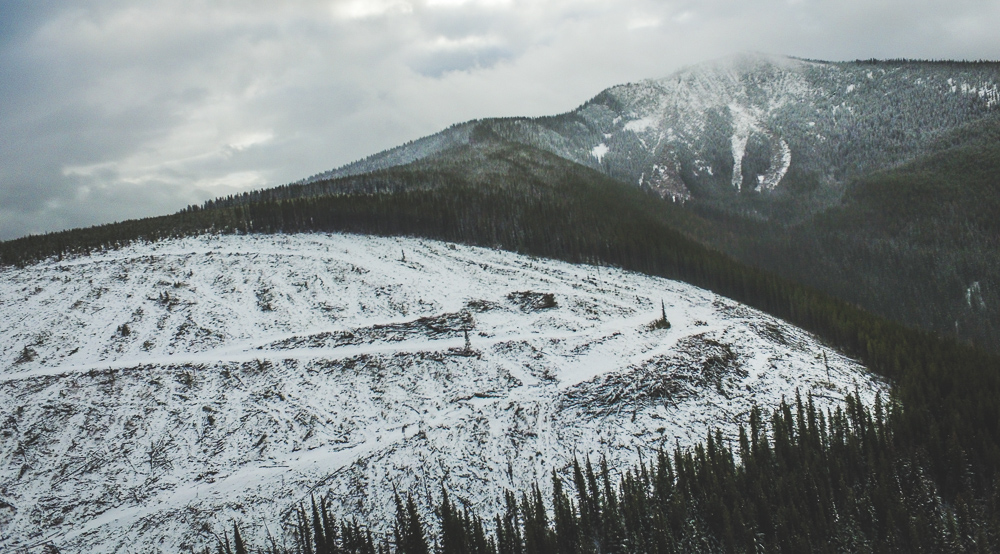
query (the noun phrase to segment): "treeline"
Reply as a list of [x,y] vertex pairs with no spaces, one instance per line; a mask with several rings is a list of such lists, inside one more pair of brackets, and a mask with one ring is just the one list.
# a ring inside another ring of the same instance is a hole
[[[854,395],[848,395],[844,406],[825,413],[816,409],[811,398],[782,404],[768,416],[756,408],[750,415],[748,428],[741,426],[736,444],[729,443],[718,430],[693,448],[658,455],[613,478],[603,460],[596,470],[590,459],[573,463],[568,481],[553,472],[552,498],[544,499],[537,484],[529,491],[503,491],[505,509],[487,522],[469,506],[453,500],[443,487],[431,521],[422,520],[412,500],[396,498],[396,515],[390,536],[376,537],[353,521],[337,522],[328,500],[299,507],[288,528],[294,544],[286,550],[272,540],[265,552],[311,554],[395,552],[409,554],[475,554],[773,552],[993,552],[1000,544],[995,497],[989,507],[978,503],[970,482],[955,483],[959,495],[944,503],[941,491],[929,476],[926,457],[906,441],[898,441],[895,413],[877,399],[873,409],[866,409]],[[962,452],[957,446],[949,454],[951,464],[963,466]],[[220,543],[221,552],[234,552]]]
[[[970,60],[949,60],[933,59],[901,58],[881,59],[871,58],[869,59],[857,59],[853,63],[861,65],[885,65],[894,66],[906,64],[921,64],[939,66],[960,69],[968,67],[979,67],[996,68],[999,63],[995,60],[984,59]],[[836,62],[827,62],[830,63],[838,63]]]

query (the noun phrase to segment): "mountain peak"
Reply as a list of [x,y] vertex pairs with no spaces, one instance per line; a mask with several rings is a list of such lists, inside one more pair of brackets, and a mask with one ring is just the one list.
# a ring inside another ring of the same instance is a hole
[[711,71],[725,71],[741,73],[747,73],[760,70],[769,67],[774,67],[786,70],[799,69],[807,63],[796,58],[782,55],[778,55],[756,51],[747,51],[733,54],[687,66],[663,78],[656,80],[669,80],[680,74]]

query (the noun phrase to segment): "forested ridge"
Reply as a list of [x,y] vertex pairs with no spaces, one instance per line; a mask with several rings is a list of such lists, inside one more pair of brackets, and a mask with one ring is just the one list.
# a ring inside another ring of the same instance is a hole
[[804,222],[788,226],[736,217],[699,205],[692,206],[692,213],[683,214],[686,228],[698,235],[699,240],[719,247],[744,262],[812,286],[901,323],[972,342],[980,348],[1000,353],[1000,224],[996,214],[1000,212],[1000,119],[992,117],[968,125],[938,138],[926,154],[896,168],[871,174],[849,183],[839,204]]
[[[770,550],[795,551],[807,549],[908,551],[915,543],[930,551],[990,551],[1000,547],[996,498],[1000,457],[1000,364],[994,356],[955,341],[884,319],[819,291],[738,262],[695,241],[674,228],[673,207],[634,188],[546,153],[513,144],[488,141],[451,151],[432,164],[398,168],[328,183],[334,194],[209,205],[167,216],[20,239],[0,244],[0,260],[6,264],[25,264],[50,257],[111,248],[133,241],[210,232],[245,233],[328,231],[417,236],[487,246],[573,261],[607,264],[693,283],[791,321],[860,359],[893,383],[893,397],[887,410],[876,405],[874,416],[855,406],[844,420],[827,414],[825,428],[808,408],[791,419],[773,418],[769,441],[758,437],[756,449],[767,443],[769,454],[741,456],[739,463],[715,437],[691,452],[674,453],[670,468],[681,491],[697,485],[717,496],[668,495],[681,514],[703,513],[706,523],[680,518],[695,530],[671,527],[664,551],[717,550],[749,551],[747,545],[759,540]],[[663,473],[640,468],[614,488],[611,477],[604,477],[599,505],[625,507],[613,497],[644,496]],[[565,536],[559,522],[583,517],[584,499],[571,506],[556,500],[556,521],[532,545]],[[642,508],[617,517],[622,521],[645,521],[646,533],[667,533],[668,519],[642,519],[656,510]],[[528,515],[540,522],[539,499],[529,497],[528,505],[517,513],[528,545]],[[781,505],[790,510],[781,525],[761,523],[762,513],[779,513]],[[853,529],[841,511],[854,509],[858,526],[881,522],[877,527]],[[582,538],[568,542],[562,551],[587,551]],[[608,543],[611,550],[642,551],[633,543]],[[926,509],[925,519],[912,519],[915,508]],[[852,445],[852,454],[837,450],[841,443]],[[727,506],[725,518],[710,506]],[[802,481],[795,481],[795,467],[802,467]],[[467,519],[475,536],[475,513]],[[820,512],[810,516],[803,512],[811,507]]]
[[[908,60],[871,60],[851,62],[826,62],[752,54],[742,54],[691,66],[661,79],[644,80],[608,88],[569,113],[533,118],[489,118],[461,123],[437,133],[310,178],[317,182],[331,177],[365,173],[410,162],[476,140],[476,134],[488,134],[544,150],[605,173],[622,182],[662,188],[664,192],[693,198],[728,213],[748,213],[782,221],[799,221],[837,203],[847,182],[924,155],[933,139],[994,113],[999,101],[1000,63]],[[759,177],[776,178],[782,150],[789,148],[793,166],[780,177],[781,184],[764,195],[758,194]],[[734,159],[734,139],[747,142],[739,160]]]

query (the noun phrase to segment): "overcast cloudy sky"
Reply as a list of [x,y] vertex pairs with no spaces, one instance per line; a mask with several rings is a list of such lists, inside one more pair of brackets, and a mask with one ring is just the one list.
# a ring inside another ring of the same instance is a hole
[[570,110],[610,85],[668,74],[686,65],[747,50],[833,60],[879,57],[1000,59],[1000,0],[550,0],[438,0],[230,1],[166,0],[157,2],[0,0],[0,239],[173,211],[214,196],[291,182],[468,119],[493,116],[554,114]]

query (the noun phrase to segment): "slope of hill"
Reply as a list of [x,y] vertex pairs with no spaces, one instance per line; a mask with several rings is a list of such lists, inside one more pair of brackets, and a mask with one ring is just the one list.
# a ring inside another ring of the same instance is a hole
[[[782,321],[689,285],[595,266],[581,266],[432,241],[340,235],[205,236],[135,245],[109,253],[2,270],[1,279],[0,420],[0,532],[5,550],[51,543],[68,552],[178,551],[209,542],[235,519],[258,529],[313,493],[330,493],[341,502],[337,509],[380,525],[391,520],[393,488],[416,493],[422,505],[437,501],[434,485],[444,482],[460,501],[491,511],[501,489],[522,490],[538,479],[545,486],[550,468],[566,468],[573,456],[606,456],[615,469],[659,448],[694,442],[719,425],[730,437],[753,405],[773,406],[799,389],[814,394],[819,407],[834,404],[848,391],[859,390],[867,401],[882,387],[863,368]],[[671,328],[650,327],[661,315],[662,300]]]
[[708,214],[711,224],[702,226],[702,240],[719,245],[746,262],[824,290],[893,319],[976,343],[977,347],[996,352],[1000,347],[1000,233],[997,216],[1000,211],[1000,120],[992,116],[947,133],[931,144],[927,153],[888,171],[876,172],[853,181],[846,190],[843,201],[807,221],[788,228],[741,221],[719,214]]

